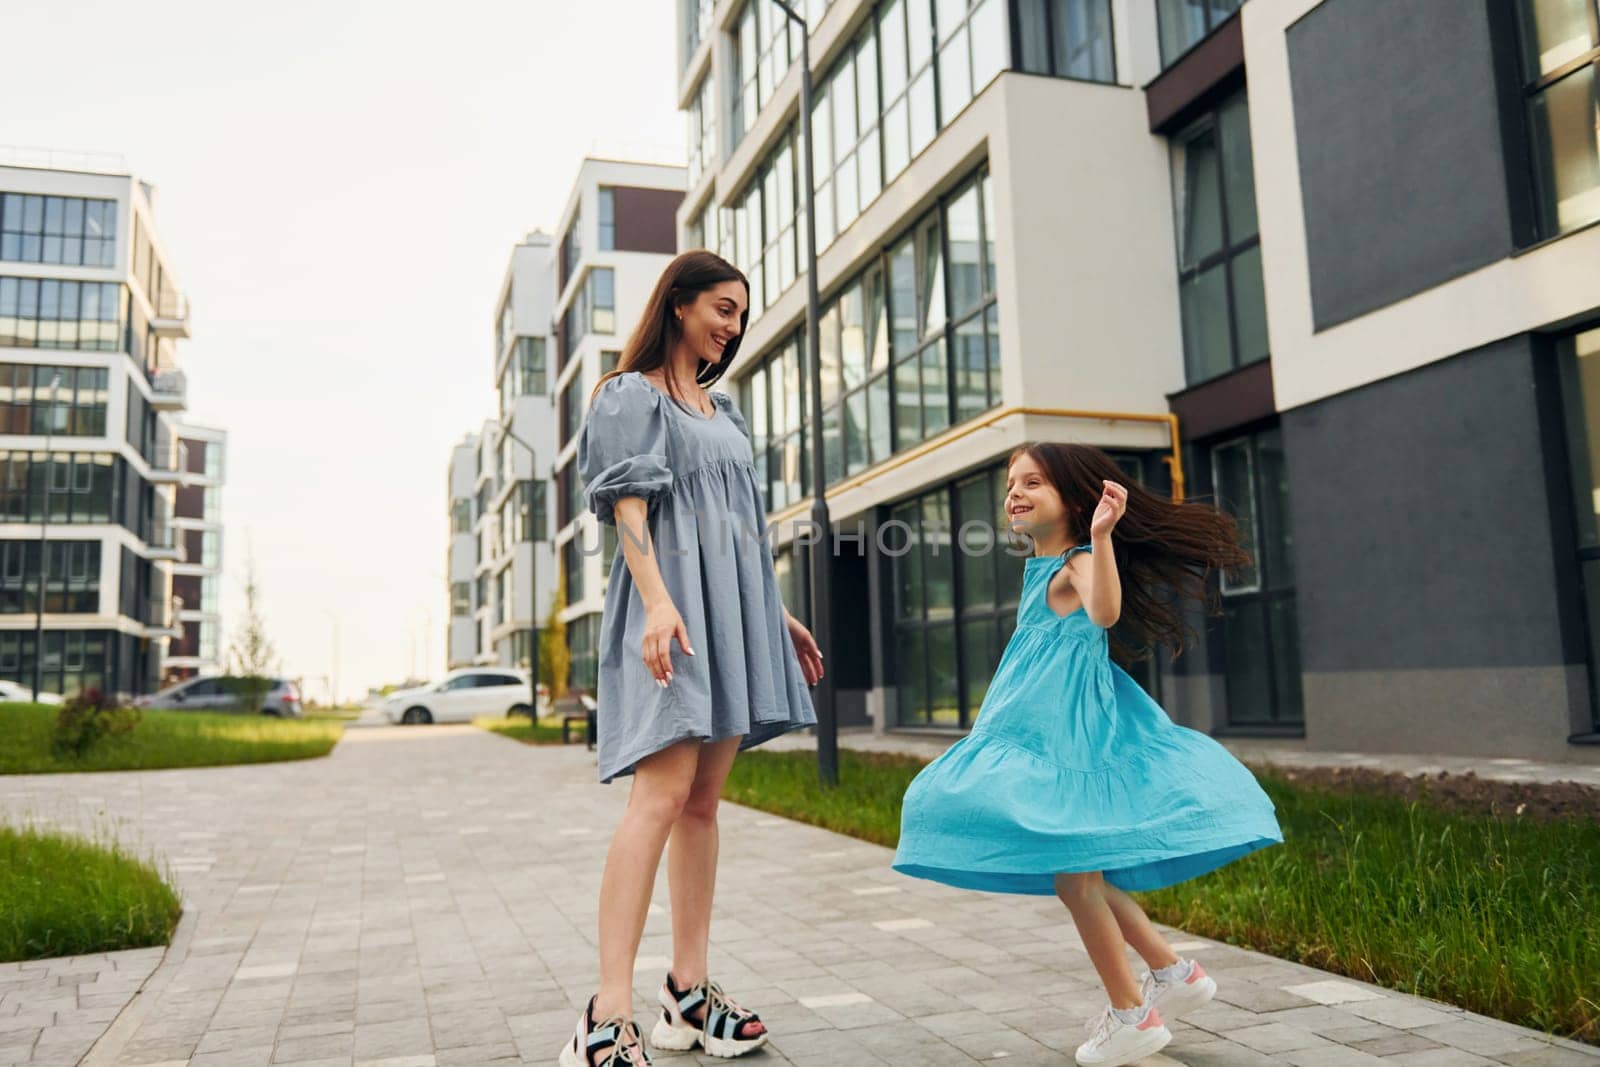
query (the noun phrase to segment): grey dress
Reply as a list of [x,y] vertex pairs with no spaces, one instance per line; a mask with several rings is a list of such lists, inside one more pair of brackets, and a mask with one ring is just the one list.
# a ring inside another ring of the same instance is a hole
[[660,687],[641,659],[645,611],[624,555],[621,530],[604,603],[598,653],[598,769],[601,782],[632,773],[638,760],[687,738],[717,741],[740,735],[742,750],[817,721],[810,694],[785,623],[748,427],[730,395],[712,391],[715,413],[709,418],[680,406],[635,370],[608,379],[593,400],[578,439],[577,466],[587,504],[601,522],[615,526],[614,503],[619,497],[638,496],[646,501],[650,533],[665,586],[685,624],[694,656],[671,643],[672,681]]

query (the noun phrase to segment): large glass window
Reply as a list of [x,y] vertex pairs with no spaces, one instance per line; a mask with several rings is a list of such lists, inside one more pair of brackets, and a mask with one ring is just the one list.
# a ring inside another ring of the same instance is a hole
[[769,510],[781,510],[797,501],[810,491],[809,440],[801,416],[803,404],[802,391],[806,386],[804,346],[800,334],[790,335],[756,370],[741,381],[740,408],[750,428],[755,460]]
[[1243,0],[1157,0],[1157,5],[1161,58],[1164,67],[1170,65],[1207,36],[1240,7]]
[[597,249],[603,251],[615,250],[615,219],[614,190],[608,187],[600,187],[597,191],[598,216],[597,221]]
[[1539,237],[1557,236],[1600,219],[1600,78],[1600,11],[1595,0],[1520,0],[1524,89],[1532,135]]
[[597,688],[597,662],[601,614],[590,613],[566,622],[567,641],[570,657],[569,685],[593,694]]
[[[88,688],[104,688],[112,674],[112,651],[118,636],[115,631],[58,630],[43,632],[43,655],[39,664],[41,690],[69,696]],[[36,647],[34,631],[0,631],[0,676],[28,685],[32,682]]]
[[126,290],[119,284],[19,277],[0,277],[0,347],[11,347],[113,351],[121,347],[126,311]]
[[[781,10],[767,0],[750,0],[739,15],[732,34],[733,90],[731,113],[733,139],[736,144],[754,124],[760,111],[770,100],[793,60],[799,56],[801,46],[799,32]],[[797,9],[808,6],[820,9],[826,5],[813,1],[810,5],[796,4]]]
[[452,587],[451,610],[452,616],[462,617],[471,615],[471,582],[453,582]]
[[1006,468],[1001,464],[898,505],[879,539],[891,557],[894,586],[894,656],[898,687],[898,723],[903,726],[969,727],[977,714],[1003,648],[1014,629],[1023,568],[1021,558],[1008,552],[1000,511]]
[[115,476],[116,457],[109,453],[50,453],[48,464],[43,452],[0,451],[0,521],[38,523],[43,514],[46,482],[48,476],[50,495],[49,523],[104,523],[113,521],[119,501]]
[[1111,83],[1116,79],[1110,0],[1017,0],[1018,36],[1021,46],[1021,70],[1083,80]]
[[0,193],[0,260],[109,268],[115,266],[115,240],[117,205],[113,200],[76,198],[15,193]]
[[1247,95],[1242,90],[1186,130],[1173,144],[1173,186],[1179,242],[1179,283],[1187,381],[1192,385],[1268,357],[1267,321],[1254,190]]
[[1217,505],[1235,518],[1252,565],[1221,577],[1224,616],[1222,657],[1227,687],[1227,721],[1230,728],[1299,728],[1304,720],[1295,591],[1293,535],[1288,508],[1288,479],[1280,430],[1275,427],[1218,444],[1210,449],[1210,471]]
[[1592,713],[1596,732],[1600,732],[1600,328],[1561,340],[1557,354],[1562,405],[1564,410],[1569,473],[1576,522],[1577,574],[1584,596],[1591,684]]
[[558,285],[563,289],[574,275],[582,255],[582,218],[581,209],[574,212],[573,218],[562,238],[558,262],[560,268]]
[[[97,541],[49,541],[45,589],[44,611],[48,613],[95,613],[99,611],[101,544]],[[39,542],[35,539],[0,541],[0,614],[32,613],[36,610],[39,585]]]
[[[719,157],[716,122],[717,110],[713,76],[708,73],[701,81],[691,100],[688,112],[688,186],[692,189],[706,173],[716,168]],[[697,247],[705,247],[703,237]]]
[[715,0],[681,0],[683,15],[684,47],[682,62],[686,64],[710,32],[715,4]]
[[750,183],[724,210],[721,254],[745,273],[750,283],[750,321],[755,322],[761,310],[775,302],[799,276],[799,228],[802,216],[798,193],[797,162],[799,156],[792,127],[763,161]]
[[467,498],[458,498],[452,502],[452,529],[454,533],[470,533],[472,524],[472,501]]
[[821,82],[813,107],[813,138],[817,148],[816,175],[817,231],[819,247],[826,248],[880,193],[882,186],[881,143],[876,28],[871,19]]
[[[826,477],[831,485],[997,404],[1000,400],[999,327],[995,282],[991,183],[985,171],[968,179],[826,303],[818,326]],[[786,339],[772,356],[744,380],[741,406],[750,422],[772,509],[780,510],[809,491],[808,432],[802,432],[801,411],[810,394],[799,353],[803,343],[798,336]]]
[[586,597],[585,587],[586,557],[582,550],[581,539],[582,533],[580,528],[563,546],[563,565],[567,586],[568,604],[576,604]]
[[[109,371],[105,368],[0,363],[0,433],[26,435],[104,436],[106,432],[106,418],[109,394]],[[51,402],[51,382],[57,374],[61,379]]]

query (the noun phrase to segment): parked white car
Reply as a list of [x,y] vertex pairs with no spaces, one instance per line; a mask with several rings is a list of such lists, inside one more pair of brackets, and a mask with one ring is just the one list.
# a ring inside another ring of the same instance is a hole
[[[8,680],[0,680],[0,703],[9,703],[13,702],[28,703],[33,703],[33,692],[31,686]],[[58,705],[63,703],[63,697],[58,694],[40,691],[38,700],[38,704]]]
[[440,681],[426,686],[392,693],[384,700],[383,713],[391,723],[420,724],[435,722],[465,722],[479,716],[527,715],[531,704],[530,678],[527,671],[515,668],[493,667],[459,668],[449,673]]

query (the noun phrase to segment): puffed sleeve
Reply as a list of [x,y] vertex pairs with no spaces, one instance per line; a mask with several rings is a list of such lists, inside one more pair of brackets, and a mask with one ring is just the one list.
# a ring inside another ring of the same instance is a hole
[[608,379],[594,398],[580,432],[577,453],[577,472],[583,484],[585,501],[600,522],[615,526],[614,503],[620,497],[639,496],[650,507],[672,487],[673,475],[668,463],[666,414],[661,392],[630,373]]

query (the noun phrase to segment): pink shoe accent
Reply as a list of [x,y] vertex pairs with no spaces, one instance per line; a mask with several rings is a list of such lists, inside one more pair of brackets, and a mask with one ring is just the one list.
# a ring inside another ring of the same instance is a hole
[[1136,1029],[1141,1031],[1154,1029],[1163,1025],[1161,1018],[1157,1010],[1153,1006],[1148,1012],[1145,1021],[1137,1025]]
[[1199,963],[1195,962],[1192,967],[1192,974],[1185,980],[1187,984],[1192,984],[1207,976]]

